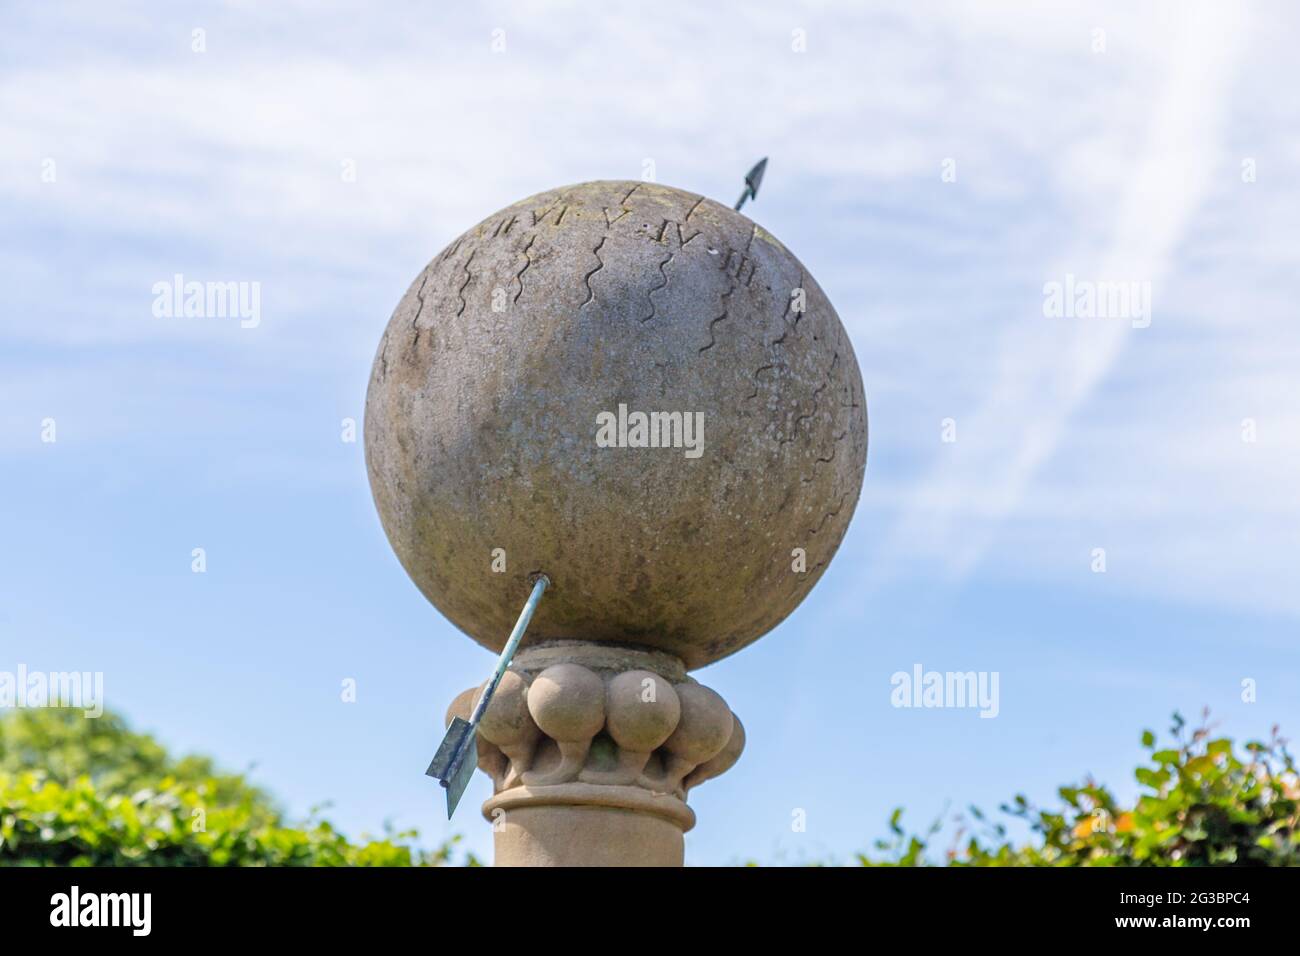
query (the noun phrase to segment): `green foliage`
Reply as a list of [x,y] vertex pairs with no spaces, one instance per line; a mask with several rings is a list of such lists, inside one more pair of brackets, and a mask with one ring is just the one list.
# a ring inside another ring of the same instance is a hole
[[[173,758],[150,736],[132,732],[118,716],[85,719],[79,712],[47,709],[12,712],[0,720],[0,865],[431,866],[452,863],[455,840],[431,851],[419,848],[416,831],[390,832],[381,839],[352,843],[316,814],[299,826],[289,824],[265,792],[240,776],[220,772],[204,757]],[[901,807],[889,819],[890,838],[876,843],[880,856],[857,855],[862,865],[1068,866],[1300,865],[1300,784],[1293,759],[1275,727],[1268,742],[1249,742],[1239,754],[1229,738],[1214,738],[1207,724],[1193,730],[1175,713],[1171,746],[1160,746],[1151,730],[1140,736],[1150,761],[1135,771],[1139,794],[1130,806],[1121,805],[1109,789],[1093,781],[1059,789],[1060,807],[1040,810],[1019,794],[1001,812],[1027,827],[1033,838],[1020,844],[1008,838],[1008,823],[991,821],[975,806],[955,818],[955,834],[940,859],[931,859],[944,826],[943,815],[922,833],[910,833],[903,827]]]
[[291,826],[263,790],[248,784],[242,776],[219,773],[206,757],[172,758],[152,737],[132,732],[119,717],[106,713],[99,719],[87,719],[74,710],[17,710],[0,721],[0,865],[385,866],[432,866],[451,862],[452,842],[430,852],[416,846],[416,831],[389,833],[382,839],[353,843],[314,814],[303,826]]
[[[1140,739],[1151,763],[1134,771],[1140,792],[1132,806],[1121,806],[1109,789],[1093,781],[1058,790],[1063,806],[1054,810],[1036,808],[1021,794],[1001,812],[1028,825],[1036,839],[1022,846],[1008,840],[1006,824],[989,822],[977,807],[956,818],[956,832],[944,860],[954,866],[1192,866],[1215,865],[1300,866],[1300,786],[1294,761],[1275,726],[1268,742],[1248,742],[1239,756],[1229,738],[1211,739],[1211,727],[1205,722],[1190,732],[1182,716],[1174,714],[1171,732],[1174,746],[1158,748],[1155,734],[1145,730]],[[902,827],[900,808],[890,818],[891,839],[876,842],[884,858],[857,857],[862,865],[918,866],[930,863],[926,855],[942,825],[942,817],[923,835],[908,835]]]
[[84,776],[100,794],[132,793],[156,786],[165,777],[197,789],[207,805],[227,806],[246,805],[250,813],[268,820],[278,819],[280,812],[266,792],[248,784],[242,776],[217,772],[210,758],[190,755],[174,759],[153,737],[131,731],[122,717],[108,711],[96,719],[87,719],[74,709],[17,710],[0,722],[0,774],[39,770],[43,778],[67,788]]

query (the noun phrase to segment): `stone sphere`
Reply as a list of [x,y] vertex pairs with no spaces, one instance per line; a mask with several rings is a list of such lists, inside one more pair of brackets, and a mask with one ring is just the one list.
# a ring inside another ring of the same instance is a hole
[[605,691],[603,681],[596,673],[578,664],[564,663],[549,667],[536,677],[528,689],[527,708],[537,726],[548,736],[561,741],[579,741],[588,740],[600,732],[605,723]]
[[552,581],[530,627],[526,643],[569,639],[643,646],[671,652],[694,669],[738,650],[778,625],[814,587],[841,542],[859,496],[867,448],[866,408],[858,363],[833,306],[797,258],[751,219],[709,199],[656,184],[602,181],[551,190],[509,206],[459,236],[416,277],[384,331],[372,369],[366,404],[365,449],[371,486],[381,522],[399,559],[422,593],[460,629],[493,651],[502,648],[538,571]]
[[691,771],[684,780],[684,787],[688,790],[720,775],[730,769],[739,759],[745,747],[746,739],[743,725],[733,712],[733,721],[731,734],[721,751]]
[[[479,726],[480,732],[486,739],[499,746],[510,746],[531,740],[540,734],[528,708],[529,682],[516,671],[507,670],[503,675],[495,693],[484,712]],[[484,682],[473,696],[475,706],[488,682]]]
[[724,750],[731,737],[734,726],[734,716],[720,695],[711,689],[697,683],[691,682],[676,686],[681,714],[677,727],[664,743],[665,749],[698,765],[712,759]]
[[681,709],[677,693],[670,682],[662,676],[643,670],[633,670],[618,674],[610,679],[606,686],[606,729],[616,744],[623,749],[643,753],[650,753],[663,744],[675,730],[680,721]]

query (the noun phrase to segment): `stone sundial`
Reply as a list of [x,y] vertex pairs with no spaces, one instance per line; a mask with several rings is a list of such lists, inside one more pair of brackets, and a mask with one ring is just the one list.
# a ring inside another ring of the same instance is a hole
[[[399,303],[380,342],[369,383],[365,423],[366,459],[376,507],[396,555],[422,593],[468,637],[499,652],[535,579],[550,579],[520,650],[487,706],[479,730],[479,766],[493,778],[494,794],[483,809],[494,825],[497,864],[681,864],[684,832],[695,820],[685,801],[690,788],[726,770],[741,753],[744,729],[720,697],[687,673],[739,650],[779,624],[812,590],[842,540],[860,493],[867,446],[866,401],[853,349],[828,298],[792,253],[751,219],[706,198],[656,184],[602,180],[549,191],[511,205],[463,233],[426,266]],[[479,687],[453,701],[449,715],[468,716]]]

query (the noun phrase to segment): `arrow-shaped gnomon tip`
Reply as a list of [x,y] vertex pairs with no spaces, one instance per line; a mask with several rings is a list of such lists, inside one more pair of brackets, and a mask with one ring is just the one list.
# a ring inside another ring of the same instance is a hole
[[428,776],[436,778],[447,791],[448,818],[450,819],[473,774],[477,761],[477,733],[476,726],[459,717],[455,716],[426,772]]
[[503,675],[519,644],[544,591],[550,583],[546,574],[538,576],[531,593],[499,657],[494,672],[475,705],[468,721],[458,717],[454,718],[426,772],[428,776],[436,778],[446,790],[448,819],[452,816],[473,774],[477,761],[477,727],[491,700]]
[[768,157],[764,157],[745,175],[745,189],[734,208],[739,211],[748,199],[755,198],[764,175]]

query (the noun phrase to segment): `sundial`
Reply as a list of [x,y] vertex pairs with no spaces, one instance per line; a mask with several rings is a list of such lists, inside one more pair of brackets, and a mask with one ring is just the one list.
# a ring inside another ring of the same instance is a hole
[[[810,592],[838,549],[859,496],[868,444],[865,399],[854,350],[827,296],[802,263],[757,221],[705,197],[652,182],[599,181],[549,190],[501,209],[455,239],[416,277],[387,325],[373,365],[366,406],[365,453],[376,506],[394,552],[425,597],[467,636],[500,655],[493,679],[458,696],[449,713],[450,732],[428,772],[445,783],[451,810],[476,763],[492,777],[494,792],[483,811],[494,824],[498,864],[681,863],[682,834],[695,820],[685,800],[690,789],[730,767],[743,748],[744,730],[721,697],[688,673],[737,651],[775,628]],[[751,170],[737,208],[756,194],[767,161]]]

